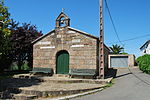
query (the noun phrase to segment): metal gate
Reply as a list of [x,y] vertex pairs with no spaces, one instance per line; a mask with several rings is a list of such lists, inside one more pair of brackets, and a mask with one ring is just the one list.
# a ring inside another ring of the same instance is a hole
[[128,67],[128,56],[111,56],[110,61],[110,66],[113,67]]

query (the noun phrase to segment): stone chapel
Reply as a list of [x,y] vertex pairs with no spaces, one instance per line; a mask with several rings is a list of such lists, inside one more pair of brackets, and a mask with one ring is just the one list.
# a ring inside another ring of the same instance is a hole
[[[47,68],[52,69],[54,74],[63,74],[67,75],[74,71],[78,71],[79,74],[83,72],[84,73],[90,73],[93,71],[95,76],[96,75],[98,74],[99,62],[99,38],[87,33],[74,28],[70,27],[70,18],[63,12],[62,11],[58,17],[57,17],[56,21],[56,25],[55,29],[33,41],[33,68]],[[106,45],[105,48],[105,65],[107,68],[108,64],[108,59],[109,49]]]

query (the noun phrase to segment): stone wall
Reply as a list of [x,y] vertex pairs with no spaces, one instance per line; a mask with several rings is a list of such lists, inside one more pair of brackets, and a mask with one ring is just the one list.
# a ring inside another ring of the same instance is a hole
[[128,57],[129,61],[128,65],[129,63],[129,67],[131,67],[135,66],[135,56],[133,55],[129,55],[129,59]]
[[110,51],[108,47],[104,45],[104,61],[105,69],[105,73],[107,73],[108,69],[108,63],[109,65],[108,57],[109,53],[110,55]]
[[63,28],[58,28],[55,30],[49,33],[38,41],[33,45],[33,67],[38,67],[53,68],[55,74],[56,70],[56,55],[58,51],[64,50],[68,51],[70,58],[69,64],[69,68],[86,69],[96,69],[96,68],[98,64],[98,38],[94,37],[80,31],[74,29],[68,28],[70,27],[67,27]]

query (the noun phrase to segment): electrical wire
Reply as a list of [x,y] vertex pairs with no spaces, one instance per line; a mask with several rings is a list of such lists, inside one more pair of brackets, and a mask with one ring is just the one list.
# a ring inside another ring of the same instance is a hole
[[108,5],[107,0],[105,0],[106,7],[110,18],[112,24],[115,32],[118,40],[121,45],[123,46],[123,45],[120,39],[115,25],[113,19]]
[[142,82],[150,86],[150,83],[144,80],[132,72],[130,68],[128,67],[129,72],[133,74],[132,75]]
[[[150,36],[150,34],[148,34],[146,35],[138,36],[136,37],[124,40],[120,41],[122,42],[126,42],[134,40],[141,38],[143,38],[149,36]],[[110,43],[106,43],[109,44],[118,43],[120,42],[108,42]]]

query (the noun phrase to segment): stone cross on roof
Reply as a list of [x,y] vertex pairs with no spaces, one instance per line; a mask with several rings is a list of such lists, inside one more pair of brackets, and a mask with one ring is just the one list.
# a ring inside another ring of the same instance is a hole
[[62,12],[64,12],[64,8],[62,8]]

